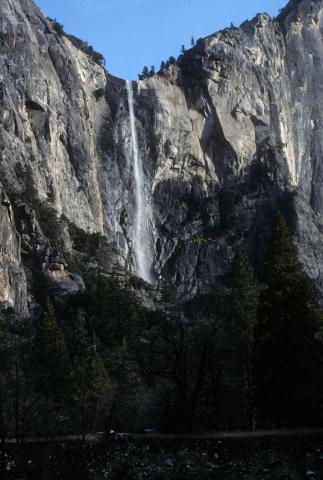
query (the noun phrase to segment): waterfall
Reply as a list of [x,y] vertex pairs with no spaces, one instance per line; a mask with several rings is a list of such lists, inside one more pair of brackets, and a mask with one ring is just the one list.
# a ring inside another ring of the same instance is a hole
[[135,202],[135,212],[133,230],[133,248],[138,275],[148,282],[152,283],[150,252],[149,216],[148,205],[146,202],[145,188],[145,184],[141,159],[138,146],[138,139],[136,127],[136,120],[134,110],[134,102],[132,82],[127,80],[126,84],[127,88],[131,134],[133,162],[133,179]]

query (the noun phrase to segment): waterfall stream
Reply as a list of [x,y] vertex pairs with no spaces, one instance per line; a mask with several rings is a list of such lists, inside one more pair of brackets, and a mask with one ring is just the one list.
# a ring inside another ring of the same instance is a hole
[[148,225],[149,225],[148,207],[146,201],[145,188],[145,184],[141,159],[138,146],[138,139],[136,127],[136,120],[134,110],[134,100],[132,82],[126,81],[129,110],[129,115],[131,130],[132,151],[133,159],[133,178],[135,202],[135,213],[133,229],[133,248],[137,270],[137,274],[149,283],[152,283],[150,255],[149,254],[150,238]]

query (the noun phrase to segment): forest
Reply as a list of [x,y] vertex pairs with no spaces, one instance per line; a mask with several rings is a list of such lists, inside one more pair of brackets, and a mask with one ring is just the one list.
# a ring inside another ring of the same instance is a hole
[[298,258],[298,252],[283,216],[279,215],[274,222],[262,271],[257,277],[244,249],[237,251],[231,266],[231,274],[209,295],[180,304],[166,272],[154,288],[126,273],[117,263],[110,271],[105,267],[113,255],[112,247],[101,237],[75,231],[75,238],[87,253],[80,263],[74,259],[74,269],[81,269],[87,288],[64,304],[55,304],[48,295],[37,270],[33,265],[33,293],[39,304],[36,318],[18,318],[10,308],[1,312],[0,335],[0,431],[1,443],[10,438],[22,443],[27,439],[76,434],[83,438],[91,432],[143,432],[147,429],[164,433],[185,433],[200,431],[273,429],[319,426],[322,420],[322,337],[323,315],[312,284]]

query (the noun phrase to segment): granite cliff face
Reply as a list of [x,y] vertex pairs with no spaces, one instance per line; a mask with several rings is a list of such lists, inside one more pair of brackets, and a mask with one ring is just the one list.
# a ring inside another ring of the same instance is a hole
[[0,301],[2,306],[9,307],[14,307],[19,315],[25,316],[27,312],[27,281],[25,273],[21,263],[21,256],[20,251],[21,245],[21,241],[14,222],[14,218],[11,204],[1,185],[0,186],[0,196],[1,200],[0,207],[0,243],[1,247],[0,258]]
[[[247,249],[256,267],[260,267],[272,221],[278,210],[283,211],[290,225],[306,268],[322,294],[323,254],[323,123],[323,0],[293,0],[274,21],[264,13],[236,28],[227,29],[198,41],[196,46],[153,77],[133,84],[136,125],[144,181],[143,186],[147,215],[145,226],[150,233],[146,245],[153,277],[166,269],[170,274],[180,296],[185,299],[208,291],[228,272],[234,252],[240,245]],[[0,0],[0,175],[2,182],[0,273],[2,289],[0,301],[24,312],[27,307],[27,283],[20,255],[21,238],[25,251],[35,253],[54,295],[64,296],[83,288],[82,280],[65,261],[63,252],[74,251],[69,231],[71,223],[86,232],[98,232],[116,245],[120,261],[131,270],[136,271],[133,243],[136,205],[133,172],[133,146],[126,83],[108,74],[64,35],[60,35],[30,0]],[[61,220],[58,245],[43,230],[36,210],[30,209],[34,196],[43,209],[54,207]]]

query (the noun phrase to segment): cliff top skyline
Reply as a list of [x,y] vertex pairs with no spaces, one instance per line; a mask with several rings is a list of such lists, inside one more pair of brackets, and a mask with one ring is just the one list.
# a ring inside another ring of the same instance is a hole
[[217,0],[84,0],[57,0],[53,2],[49,0],[35,0],[37,4],[48,17],[55,18],[64,25],[65,31],[89,42],[94,48],[105,56],[107,64],[107,68],[112,74],[125,79],[135,79],[145,65],[149,67],[153,65],[158,69],[162,60],[166,60],[171,56],[177,56],[183,44],[186,48],[190,48],[192,35],[196,39],[200,37],[204,37],[232,24],[239,26],[243,21],[253,18],[258,12],[266,12],[272,16],[277,15],[280,8],[285,6],[287,0],[244,0],[243,5],[235,0],[228,0],[224,2]]

